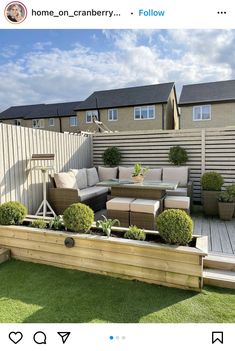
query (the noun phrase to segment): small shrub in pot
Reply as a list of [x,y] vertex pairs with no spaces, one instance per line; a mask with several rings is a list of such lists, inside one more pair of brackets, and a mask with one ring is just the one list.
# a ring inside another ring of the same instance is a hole
[[103,154],[103,159],[104,165],[112,167],[118,166],[120,163],[122,157],[121,152],[118,148],[114,146],[115,147],[110,147],[105,150]]
[[21,224],[26,216],[27,214],[27,209],[24,205],[17,201],[12,201],[4,203],[0,207],[0,225],[8,225]]
[[193,228],[193,222],[191,218],[185,211],[177,209],[169,209],[162,212],[157,218],[156,222],[158,231],[160,235],[167,243],[171,244],[186,245],[192,240]]
[[225,220],[231,220],[233,216],[234,210],[234,200],[233,195],[226,190],[226,191],[220,193],[217,199],[218,199],[218,206],[220,219]]
[[[233,201],[235,204],[235,183],[232,184],[228,186],[227,185],[226,191],[233,196]],[[235,217],[235,209],[234,207],[233,217]]]
[[63,218],[64,224],[67,229],[76,232],[84,232],[88,231],[93,223],[94,219],[94,213],[92,209],[88,206],[84,204],[80,203],[76,203],[71,205],[64,211]]
[[224,183],[224,179],[223,178],[219,173],[213,171],[211,172],[206,172],[202,175],[201,180],[202,191],[203,205],[204,213],[207,215],[218,215],[218,202],[217,198],[222,187]]
[[188,160],[188,156],[187,151],[183,148],[179,146],[175,146],[171,147],[168,154],[169,162],[177,166],[179,166],[185,164]]

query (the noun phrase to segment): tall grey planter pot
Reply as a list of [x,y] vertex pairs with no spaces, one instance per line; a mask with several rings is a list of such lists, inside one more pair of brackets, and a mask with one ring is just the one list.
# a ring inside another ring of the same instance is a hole
[[218,202],[217,198],[220,192],[221,191],[211,191],[203,190],[202,192],[203,206],[203,210],[205,214],[205,215],[212,216],[217,216],[218,214]]
[[220,219],[225,220],[232,220],[234,209],[234,203],[232,203],[218,202],[219,215]]

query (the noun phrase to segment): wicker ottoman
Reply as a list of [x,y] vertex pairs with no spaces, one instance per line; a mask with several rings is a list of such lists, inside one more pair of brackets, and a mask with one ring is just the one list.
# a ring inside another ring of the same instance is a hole
[[166,196],[164,202],[164,208],[167,209],[180,209],[184,210],[188,213],[190,213],[190,197],[184,196]]
[[156,215],[160,208],[160,201],[156,200],[141,199],[137,199],[131,203],[130,206],[130,223],[131,225],[135,225],[140,228],[145,229],[151,230],[155,230],[155,221]]
[[116,197],[106,202],[107,214],[107,218],[116,219],[120,220],[120,225],[123,227],[129,227],[130,223],[130,204],[135,200],[134,198]]

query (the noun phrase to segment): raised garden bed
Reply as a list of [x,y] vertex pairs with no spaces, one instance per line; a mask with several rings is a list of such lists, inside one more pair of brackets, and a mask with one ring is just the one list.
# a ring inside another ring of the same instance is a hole
[[[16,259],[51,265],[65,268],[76,269],[101,274],[105,274],[123,278],[142,281],[150,283],[186,289],[190,289],[200,291],[203,284],[203,259],[207,254],[207,237],[194,237],[191,246],[179,246],[153,242],[138,241],[116,237],[107,237],[96,234],[77,234],[66,232],[43,229],[38,229],[25,226],[0,226],[0,247],[4,247],[11,250],[11,256]],[[67,237],[73,238],[74,242],[74,246],[70,248],[66,247],[64,242]],[[119,235],[121,229],[125,231],[128,229],[118,228]],[[158,232],[152,232],[154,236]]]

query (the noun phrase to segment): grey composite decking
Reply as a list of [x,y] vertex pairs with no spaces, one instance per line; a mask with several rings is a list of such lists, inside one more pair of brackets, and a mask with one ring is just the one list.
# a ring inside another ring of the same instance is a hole
[[192,218],[194,222],[194,234],[203,235],[208,235],[208,244],[209,252],[219,255],[235,255],[235,218],[232,219],[232,221],[223,221],[218,218],[210,217],[204,217],[203,214],[192,214]]

